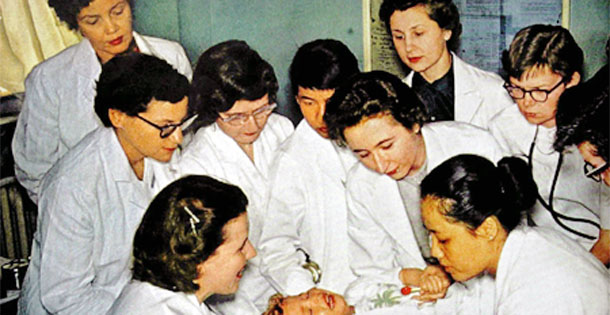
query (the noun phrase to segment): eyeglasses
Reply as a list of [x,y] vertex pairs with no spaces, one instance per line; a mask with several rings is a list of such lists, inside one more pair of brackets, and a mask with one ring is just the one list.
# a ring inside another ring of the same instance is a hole
[[196,119],[197,115],[194,115],[185,119],[181,122],[177,124],[169,124],[162,126],[160,126],[138,115],[135,116],[140,119],[159,130],[160,130],[160,136],[161,138],[165,138],[169,137],[179,126],[183,130],[185,129]]
[[229,115],[226,117],[219,117],[224,122],[234,126],[239,126],[245,124],[251,116],[256,120],[262,120],[268,117],[271,113],[277,106],[277,104],[268,104],[257,109],[250,113],[240,113]]
[[595,167],[591,164],[587,162],[585,162],[584,168],[584,172],[585,176],[592,179],[597,182],[600,182],[602,178],[601,175],[610,165],[608,162],[605,163],[597,167]]
[[513,85],[507,82],[504,83],[504,87],[508,92],[510,96],[514,99],[524,99],[526,94],[530,94],[530,96],[534,101],[539,102],[544,102],[548,99],[548,95],[565,82],[562,80],[549,90],[541,89],[525,90],[519,87]]

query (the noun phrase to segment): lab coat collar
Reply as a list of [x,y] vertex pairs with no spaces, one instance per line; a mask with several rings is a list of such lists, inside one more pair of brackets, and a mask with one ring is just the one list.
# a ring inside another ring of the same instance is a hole
[[[475,83],[471,78],[473,76],[468,67],[471,67],[451,51],[453,67],[454,75],[454,120],[456,121],[471,122],[475,114],[481,105],[482,99]],[[402,81],[411,87],[414,74],[412,70]]]
[[479,93],[477,85],[471,78],[473,75],[469,70],[467,64],[452,52],[454,75],[454,91],[455,95],[454,110],[454,118],[456,121],[471,122],[475,114],[481,105],[483,99]]
[[100,148],[101,158],[103,162],[103,166],[116,183],[122,193],[127,197],[123,200],[128,200],[141,209],[146,209],[150,198],[142,198],[144,194],[150,195],[150,179],[152,175],[150,171],[146,169],[146,158],[145,161],[145,169],[144,173],[149,175],[143,177],[142,182],[137,178],[119,141],[113,128],[105,127],[99,127],[98,129],[101,135]]
[[[89,40],[85,36],[80,43],[76,44],[76,51],[73,57],[76,72],[85,78],[97,80],[101,72],[101,64]],[[134,31],[133,36],[140,51],[140,52],[151,55],[158,55],[147,41],[140,35]]]

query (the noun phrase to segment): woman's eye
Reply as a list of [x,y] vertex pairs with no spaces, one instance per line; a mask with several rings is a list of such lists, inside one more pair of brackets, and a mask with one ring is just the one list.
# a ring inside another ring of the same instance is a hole
[[88,18],[84,19],[84,22],[90,25],[95,25],[97,23],[98,19],[99,18]]
[[369,155],[369,153],[361,153],[357,155],[362,159],[364,159],[368,157]]
[[415,32],[414,34],[419,37],[420,36],[421,36],[425,33],[421,32]]
[[387,150],[391,148],[393,145],[393,143],[390,143],[390,144],[383,146],[382,147],[383,150]]
[[396,40],[402,40],[404,37],[405,36],[399,35],[395,35],[392,37]]

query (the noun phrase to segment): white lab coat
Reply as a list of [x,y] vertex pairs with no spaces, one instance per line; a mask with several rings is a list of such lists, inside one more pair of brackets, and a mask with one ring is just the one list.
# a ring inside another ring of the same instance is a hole
[[88,135],[65,155],[49,172],[42,183],[37,227],[32,246],[32,259],[27,272],[19,304],[20,314],[43,314],[47,312],[62,314],[105,314],[131,277],[130,265],[133,236],[152,197],[149,186],[155,176],[146,166],[143,181],[138,180],[112,128],[100,127]]
[[[503,109],[510,106],[514,106],[514,102],[503,87],[504,81],[497,74],[482,70],[466,63],[452,52],[454,77],[454,120],[457,121],[470,123],[488,130],[489,120],[495,115]],[[414,73],[412,72],[403,80],[407,85],[411,86]]]
[[[422,268],[426,266],[416,240],[400,194],[397,181],[386,175],[377,173],[367,168],[363,164],[359,164],[349,172],[347,184],[348,222],[348,232],[350,239],[350,266],[358,278],[346,290],[346,297],[350,303],[356,304],[364,301],[378,291],[380,285],[389,284],[401,285],[398,275],[401,269],[407,267]],[[425,124],[421,130],[425,144],[427,163],[427,173],[449,158],[461,154],[478,154],[496,163],[501,157],[500,149],[491,135],[483,129],[464,123],[452,121],[445,121]]]
[[[15,171],[17,179],[27,190],[33,201],[37,203],[40,181],[54,163],[87,134],[102,124],[94,110],[94,103],[96,82],[101,72],[101,65],[88,39],[84,38],[81,42],[66,49],[35,67],[25,81],[26,92],[24,104],[18,119],[12,145],[15,163]],[[134,38],[140,51],[146,54],[153,55],[165,60],[190,79],[192,75],[191,66],[183,48],[178,43],[154,37],[142,36],[134,32]]]
[[291,137],[282,144],[273,163],[270,178],[270,197],[266,212],[259,253],[262,259],[261,269],[276,289],[286,295],[295,295],[306,291],[315,285],[310,272],[300,266],[305,262],[304,255],[295,249],[302,248],[310,255],[310,259],[316,262],[322,271],[322,277],[318,287],[342,294],[349,283],[355,278],[349,269],[347,229],[347,208],[345,198],[345,186],[347,171],[358,161],[349,149],[337,147],[333,142],[318,135],[305,120],[302,120]]
[[126,285],[121,294],[108,314],[125,315],[123,314],[136,315],[211,315],[215,313],[204,304],[199,302],[194,294],[189,294],[181,292],[173,292],[146,282],[133,280]]
[[[609,216],[602,216],[606,221],[601,221],[600,217],[603,211],[608,212],[608,194],[610,190],[601,183],[596,182],[584,176],[584,161],[576,148],[572,147],[564,155],[563,161],[555,189],[553,205],[554,209],[562,214],[578,218],[585,218],[601,224],[606,229],[610,228]],[[490,130],[500,145],[505,155],[514,155],[522,157],[527,161],[531,144],[537,129],[536,125],[530,124],[520,113],[517,106],[513,106],[504,110],[490,121]],[[540,125],[533,155],[533,175],[540,193],[544,200],[548,202],[552,184],[559,156],[552,146],[555,139],[555,128],[547,128]],[[600,231],[592,225],[563,220],[563,223],[576,230],[597,238],[589,240],[569,232],[556,223],[548,210],[547,211],[538,200],[532,212],[532,218],[538,226],[545,226],[553,228],[569,236],[589,250],[596,241]]]
[[[209,126],[200,128],[182,154],[181,158],[172,163],[171,169],[179,176],[191,174],[208,175],[238,186],[242,189],[248,198],[249,238],[254,247],[258,249],[263,220],[264,205],[268,194],[268,177],[269,171],[275,151],[280,145],[294,130],[292,123],[286,118],[277,114],[271,114],[259,137],[254,143],[254,163],[232,138],[225,134],[215,123]],[[227,301],[218,306],[224,314],[238,314],[249,307],[251,311],[260,313],[266,309],[268,297],[275,293],[265,278],[259,272],[260,256],[256,256],[248,262],[248,266],[240,282],[240,286],[234,301]]]
[[548,228],[518,227],[511,231],[501,253],[496,275],[496,300],[494,313],[499,315],[520,314],[610,314],[610,275],[605,267],[592,255],[566,236]]

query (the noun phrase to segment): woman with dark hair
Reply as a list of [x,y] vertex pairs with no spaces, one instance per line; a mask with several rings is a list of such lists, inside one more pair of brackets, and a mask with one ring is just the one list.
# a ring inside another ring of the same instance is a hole
[[94,110],[104,125],[94,130],[60,159],[45,177],[41,185],[38,209],[37,228],[32,245],[32,256],[19,301],[19,314],[105,314],[130,278],[132,238],[139,222],[156,189],[158,171],[151,166],[153,159],[165,166],[183,140],[182,127],[187,119],[189,82],[166,62],[155,57],[143,54],[129,54],[115,57],[103,65],[97,87]]
[[497,167],[487,159],[473,155],[459,155],[446,161],[430,172],[421,183],[421,213],[423,221],[431,236],[431,253],[456,281],[463,282],[482,274],[489,274],[495,278],[495,291],[494,314],[607,314],[610,309],[610,274],[595,257],[571,239],[551,229],[521,226],[523,215],[531,209],[537,198],[537,188],[528,165],[521,159],[512,157],[500,160]]
[[[557,152],[553,147],[557,129],[556,115],[558,102],[562,95],[580,84],[584,57],[582,51],[569,31],[561,26],[547,25],[531,25],[520,30],[515,36],[508,50],[503,53],[503,64],[508,77],[505,88],[517,104],[503,110],[490,121],[490,130],[502,148],[505,155],[513,155],[522,157],[527,160],[539,189],[538,200],[530,217],[536,225],[551,227],[571,237],[588,250],[598,245],[601,228],[600,214],[609,207],[603,203],[604,188],[583,176],[584,161],[576,150]],[[578,107],[577,102],[569,105]]]
[[[328,131],[323,116],[328,101],[340,84],[352,75],[359,72],[357,60],[348,47],[339,41],[328,39],[320,39],[305,44],[297,50],[290,67],[290,77],[296,103],[304,117],[294,132],[277,151],[270,174],[270,194],[266,214],[274,219],[265,221],[260,246],[262,272],[267,275],[275,289],[284,294],[291,295],[298,294],[316,286],[342,294],[354,277],[349,268],[345,192],[344,182],[348,171],[357,161],[349,151],[335,145],[328,138]],[[317,263],[317,271],[311,261]],[[304,265],[315,269],[305,269]]]
[[[181,157],[172,166],[178,175],[200,174],[213,176],[225,180],[242,188],[250,201],[249,214],[251,242],[258,248],[268,187],[269,170],[271,166],[274,152],[279,146],[294,130],[292,123],[285,117],[274,113],[278,83],[271,65],[243,41],[231,40],[216,45],[205,51],[199,58],[193,80],[190,97],[203,127],[199,128]],[[242,281],[242,285],[233,300],[222,303],[223,312],[228,314],[259,313],[265,309],[267,298],[274,293],[266,279],[259,272],[259,258],[251,261]]]
[[606,266],[610,266],[610,210],[610,189],[609,120],[610,115],[609,110],[609,68],[607,64],[599,70],[596,75],[584,83],[565,92],[561,97],[557,106],[556,120],[557,124],[556,138],[554,144],[555,149],[559,152],[579,151],[581,156],[585,163],[584,168],[584,175],[593,181],[602,182],[606,187],[602,187],[602,201],[600,215],[600,223],[601,227],[598,240],[590,251],[603,262]]
[[463,61],[454,53],[457,49],[462,28],[457,7],[451,0],[384,0],[379,11],[380,18],[385,24],[392,38],[395,50],[402,61],[412,71],[404,80],[423,100],[431,121],[453,120],[470,123],[487,129],[489,119],[504,108],[513,104],[502,88],[502,79],[496,74],[479,69]]
[[367,299],[369,288],[389,284],[422,286],[420,299],[430,301],[442,297],[449,284],[445,274],[431,258],[429,250],[428,236],[421,223],[419,203],[419,184],[428,171],[448,158],[458,154],[467,153],[477,154],[495,159],[500,158],[500,149],[490,134],[484,130],[462,122],[448,121],[428,123],[424,105],[414,91],[395,76],[381,71],[356,74],[337,90],[328,104],[324,118],[329,130],[330,138],[347,145],[361,162],[349,171],[346,184],[348,211],[348,233],[350,240],[350,267],[358,278],[346,291],[346,300],[360,308],[358,304]]
[[209,177],[192,175],[179,179],[163,189],[152,201],[145,214],[135,235],[133,253],[134,258],[133,279],[124,289],[109,314],[210,314],[214,312],[202,303],[213,294],[227,295],[236,292],[247,261],[255,256],[256,252],[248,239],[248,223],[246,209],[248,201],[241,189],[236,186],[220,182]]
[[93,110],[96,82],[100,74],[102,65],[116,56],[124,53],[137,52],[155,56],[166,61],[190,80],[192,73],[190,63],[182,47],[178,43],[158,38],[139,35],[132,28],[132,3],[128,0],[49,0],[49,5],[53,7],[59,18],[68,24],[71,29],[79,31],[84,38],[80,43],[70,47],[35,67],[25,80],[25,102],[18,119],[12,146],[15,162],[15,171],[17,179],[27,190],[33,201],[37,202],[41,180],[54,163],[87,134],[102,125]]

